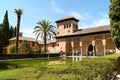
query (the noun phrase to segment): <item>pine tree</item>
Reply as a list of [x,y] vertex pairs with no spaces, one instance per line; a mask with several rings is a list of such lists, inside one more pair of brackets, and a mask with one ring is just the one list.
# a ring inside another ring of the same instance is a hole
[[110,0],[109,14],[110,21],[111,31],[112,36],[115,42],[117,48],[120,49],[120,0]]

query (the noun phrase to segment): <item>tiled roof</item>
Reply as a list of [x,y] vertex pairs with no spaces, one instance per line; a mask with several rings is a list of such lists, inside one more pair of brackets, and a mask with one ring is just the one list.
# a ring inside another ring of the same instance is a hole
[[65,21],[63,20],[73,19],[77,21],[80,21],[72,16],[66,16],[64,17],[59,19],[54,22],[56,22]]
[[[50,40],[46,42],[48,44],[57,42],[56,41],[56,39],[52,40]],[[44,42],[42,41],[38,41],[39,44],[44,44]]]
[[[23,40],[32,41],[36,42],[36,39],[28,37],[19,37],[19,40]],[[9,39],[9,41],[12,40],[16,40],[16,37]]]
[[106,25],[102,26],[99,26],[90,28],[80,29],[72,34],[68,35],[58,36],[56,36],[56,38],[59,37],[66,37],[70,36],[83,35],[96,33],[97,34],[99,32],[110,32],[110,25]]
[[[37,40],[33,38],[27,37],[19,37],[19,40],[25,40],[29,41],[38,42],[40,44],[44,44],[44,42],[42,41]],[[54,43],[57,41],[55,40],[50,40],[46,42],[47,44]],[[9,39],[9,41],[14,40],[16,40],[16,37]]]
[[104,31],[110,31],[110,25],[106,25],[102,26],[94,27],[90,28],[80,29],[73,34],[73,35],[78,34],[82,34],[91,33]]

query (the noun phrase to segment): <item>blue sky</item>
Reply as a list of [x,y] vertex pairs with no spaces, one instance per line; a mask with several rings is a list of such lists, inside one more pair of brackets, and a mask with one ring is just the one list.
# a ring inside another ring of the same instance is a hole
[[109,19],[108,15],[109,11],[110,0],[0,0],[0,23],[2,23],[4,16],[6,10],[8,10],[9,16],[9,21],[10,25],[16,26],[16,14],[14,13],[14,9],[18,9],[19,8],[23,9],[24,12],[23,13],[21,20],[20,32],[23,32],[23,36],[27,37],[31,37],[35,38],[36,37],[33,33],[34,30],[33,30],[36,25],[37,22],[43,19],[48,20],[50,20],[52,23],[52,25],[56,26],[55,20],[56,20],[65,16],[73,16],[80,20],[79,24],[79,28],[83,28],[96,26],[105,25],[109,24]]

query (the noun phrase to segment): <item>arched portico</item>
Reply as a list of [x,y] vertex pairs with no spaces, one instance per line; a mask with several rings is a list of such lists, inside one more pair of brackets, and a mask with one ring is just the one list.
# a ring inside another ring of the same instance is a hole
[[112,51],[115,51],[115,46],[113,41],[111,37],[110,38],[110,34],[105,34],[107,35],[101,34],[97,35],[92,35],[88,36],[76,37],[72,37],[67,39],[66,42],[66,51],[67,55],[72,55],[72,53],[79,53],[80,54],[81,52],[81,55],[86,56],[97,56],[106,55],[106,52],[109,50],[110,51],[114,50]]
[[93,56],[94,52],[93,53],[94,49],[93,51],[94,47],[91,43],[88,47],[88,56]]
[[106,53],[115,53],[116,52],[115,49],[115,45],[112,39],[111,38],[107,38],[109,39],[106,39]]

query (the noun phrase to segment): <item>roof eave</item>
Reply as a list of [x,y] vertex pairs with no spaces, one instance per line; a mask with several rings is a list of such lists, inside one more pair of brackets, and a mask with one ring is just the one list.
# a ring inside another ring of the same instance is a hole
[[89,33],[79,34],[69,35],[61,36],[57,36],[54,38],[61,38],[72,37],[81,36],[92,35],[99,34],[110,33],[110,30],[106,30],[108,31],[104,31],[94,32]]

